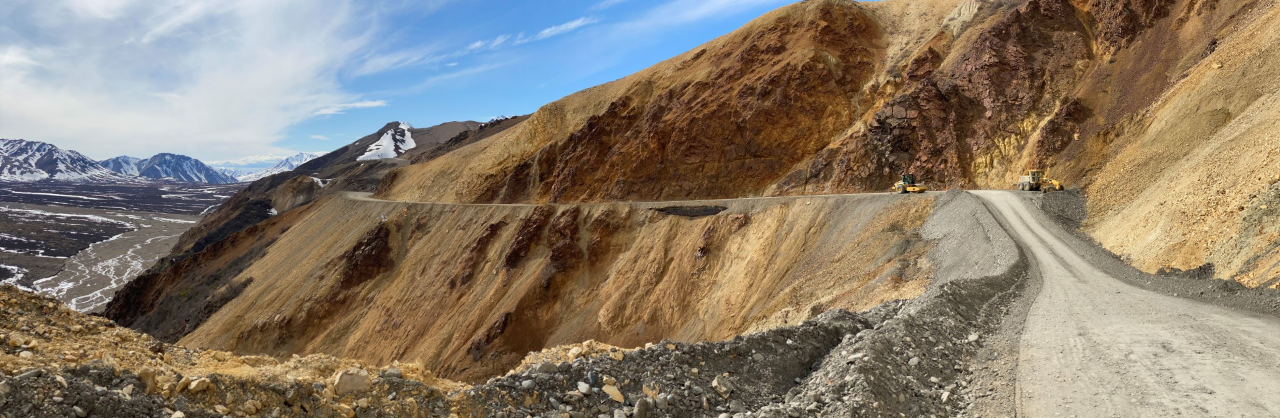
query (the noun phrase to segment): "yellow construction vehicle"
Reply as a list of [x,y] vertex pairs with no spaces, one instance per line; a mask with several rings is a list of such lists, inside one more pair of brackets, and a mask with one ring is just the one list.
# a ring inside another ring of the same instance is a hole
[[928,190],[925,186],[916,183],[916,180],[913,174],[902,174],[902,180],[896,183],[893,188],[896,192],[901,194],[912,193],[922,193]]
[[1062,191],[1063,187],[1058,180],[1050,179],[1045,176],[1044,170],[1029,170],[1028,175],[1019,176],[1019,181],[1014,185],[1016,189],[1023,191],[1039,191],[1043,192],[1056,191]]

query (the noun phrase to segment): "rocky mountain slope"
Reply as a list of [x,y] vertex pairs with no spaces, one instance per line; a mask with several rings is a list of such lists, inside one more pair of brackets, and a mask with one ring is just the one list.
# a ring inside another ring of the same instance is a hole
[[35,141],[0,139],[0,181],[19,181],[24,182],[44,180],[77,181],[83,182],[90,181],[98,182],[105,181],[128,181],[125,177],[117,175],[94,161],[75,151],[61,149],[51,144]]
[[[175,248],[174,255],[180,257],[196,252],[209,245],[270,218],[272,212],[282,213],[304,205],[326,194],[349,191],[374,191],[382,179],[391,169],[407,164],[409,160],[421,161],[504,130],[518,123],[523,118],[510,118],[485,124],[470,122],[451,122],[427,128],[406,130],[402,134],[422,141],[422,146],[409,150],[398,158],[357,161],[375,143],[399,127],[399,122],[389,123],[374,133],[327,154],[311,159],[289,171],[267,176],[253,182],[207,216],[194,228],[186,234]],[[454,135],[444,142],[438,139],[448,133]]]
[[[860,310],[893,299],[934,300],[950,276],[937,271],[974,267],[988,258],[950,257],[945,269],[924,254],[978,245],[1003,246],[990,254],[1009,266],[1017,249],[984,226],[947,245],[927,227],[931,219],[978,223],[973,215],[949,215],[926,196],[805,196],[886,189],[901,172],[913,172],[933,187],[1006,188],[1025,168],[1046,168],[1086,199],[1069,218],[1103,245],[1148,271],[1199,267],[1250,285],[1274,286],[1280,273],[1276,121],[1276,33],[1280,12],[1273,2],[1174,0],[882,1],[810,0],[780,8],[723,37],[637,74],[566,97],[489,133],[479,128],[432,149],[400,147],[393,158],[357,162],[377,142],[418,136],[395,122],[341,150],[255,183],[188,233],[171,258],[123,289],[105,315],[170,342],[272,355],[327,353],[379,364],[415,359],[445,377],[479,382],[519,363],[526,352],[590,339],[628,348],[665,339],[695,343],[803,321],[829,308]],[[815,393],[827,384],[796,392],[865,405],[918,407],[872,415],[949,413],[917,399]],[[899,375],[912,358],[890,348],[899,363],[874,379],[928,387],[927,398],[946,402],[960,384]],[[939,307],[936,316],[911,317],[929,307],[915,306],[899,324],[976,318]],[[993,280],[977,287],[987,300],[1012,286],[1000,270],[973,275]],[[963,339],[948,337],[884,344],[920,352]],[[835,371],[814,379],[844,379]]]
[[[1275,206],[1280,147],[1274,133],[1277,59],[1275,45],[1276,10],[1271,2],[1237,1],[1034,0],[1020,1],[855,2],[829,0],[804,2],[779,9],[722,38],[629,77],[566,97],[539,110],[517,128],[434,161],[402,168],[388,178],[379,195],[390,200],[472,202],[574,202],[718,198],[885,190],[902,172],[911,172],[935,187],[1006,188],[1027,168],[1045,168],[1090,198],[1088,231],[1108,247],[1152,272],[1163,267],[1190,269],[1208,263],[1249,285],[1261,285],[1280,275],[1276,229],[1257,225],[1277,225]],[[1180,222],[1184,215],[1204,222]]]
[[[477,380],[510,368],[527,353],[547,346],[595,339],[627,347],[667,338],[688,341],[724,339],[748,331],[795,323],[830,308],[866,309],[888,300],[914,297],[923,291],[930,265],[915,261],[928,247],[915,233],[929,212],[929,198],[900,199],[894,196],[771,199],[741,202],[695,202],[679,206],[609,204],[586,206],[527,206],[468,208],[449,205],[380,202],[339,195],[259,224],[176,266],[181,274],[133,282],[106,309],[111,318],[167,340],[240,351],[279,354],[320,351],[379,362],[405,358],[419,359],[445,377]],[[272,317],[246,322],[238,312],[251,311],[271,305]],[[411,301],[433,299],[429,305]]]

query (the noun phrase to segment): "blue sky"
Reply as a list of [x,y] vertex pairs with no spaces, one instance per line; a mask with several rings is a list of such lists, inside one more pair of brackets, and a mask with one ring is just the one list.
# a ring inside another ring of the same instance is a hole
[[414,1],[294,0],[8,0],[0,4],[0,137],[47,141],[100,159],[122,154],[144,157],[159,152],[178,152],[213,162],[252,161],[255,157],[335,149],[396,119],[422,127],[453,120],[484,120],[501,115],[524,114],[575,91],[614,80],[700,45],[790,1],[784,0],[593,0],[536,2],[436,0]]

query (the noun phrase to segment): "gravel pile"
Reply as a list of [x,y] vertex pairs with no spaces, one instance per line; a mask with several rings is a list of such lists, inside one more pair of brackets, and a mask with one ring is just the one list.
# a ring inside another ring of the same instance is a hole
[[1070,189],[1060,192],[1036,193],[1026,193],[1034,204],[1045,213],[1052,215],[1062,224],[1071,228],[1079,228],[1087,217],[1087,200],[1080,189]]

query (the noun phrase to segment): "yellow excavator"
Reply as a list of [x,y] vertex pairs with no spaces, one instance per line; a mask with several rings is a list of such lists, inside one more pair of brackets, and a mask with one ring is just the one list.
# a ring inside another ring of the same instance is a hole
[[1039,191],[1043,192],[1058,191],[1064,190],[1062,184],[1057,180],[1046,178],[1044,170],[1029,170],[1027,175],[1020,176],[1018,182],[1014,185],[1017,190],[1024,191]]
[[916,184],[916,177],[912,174],[902,174],[902,180],[896,183],[893,188],[898,194],[915,193],[923,193],[929,189],[921,184]]

